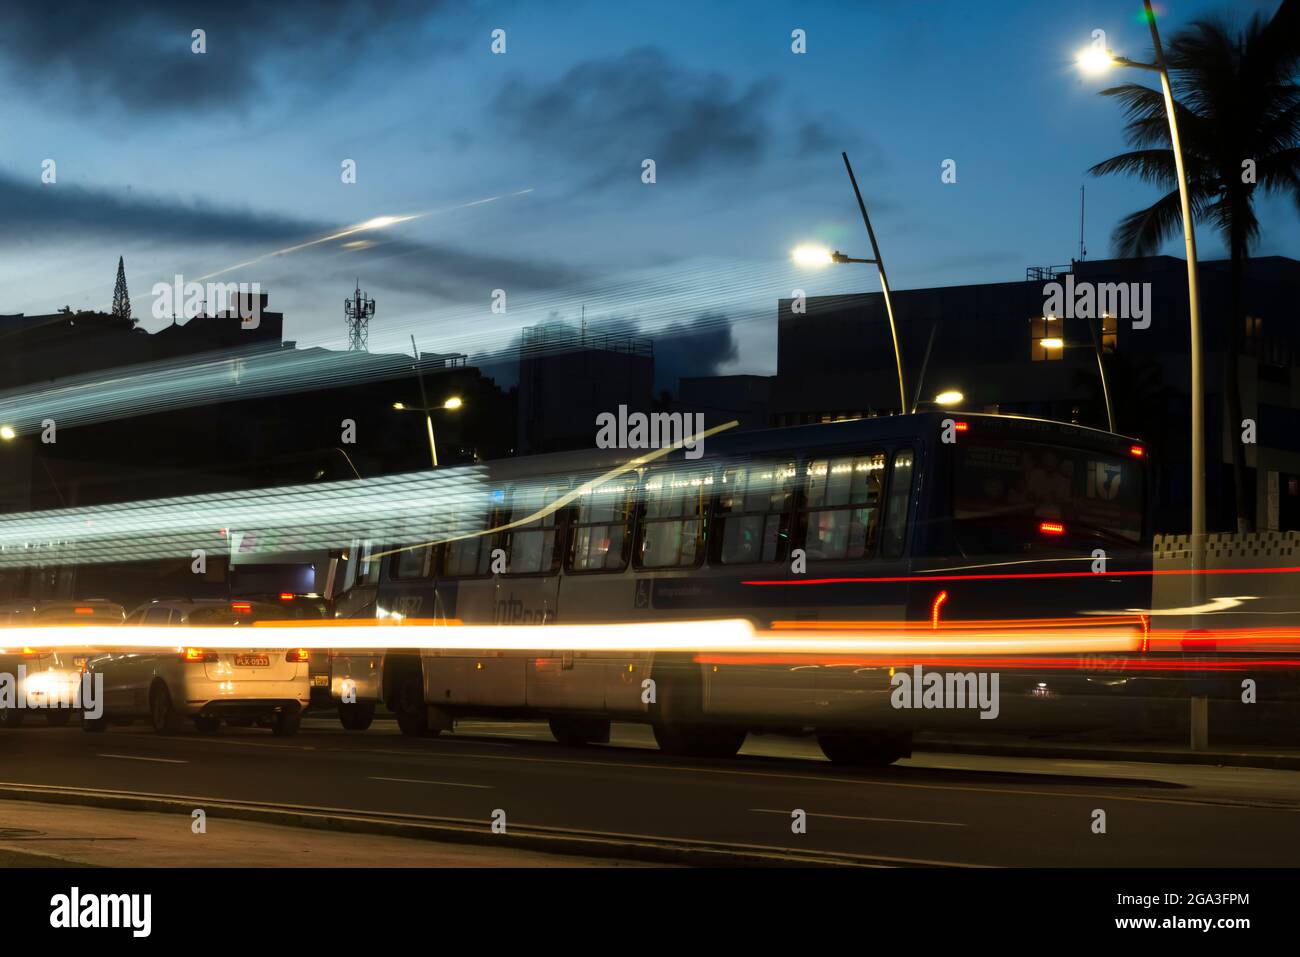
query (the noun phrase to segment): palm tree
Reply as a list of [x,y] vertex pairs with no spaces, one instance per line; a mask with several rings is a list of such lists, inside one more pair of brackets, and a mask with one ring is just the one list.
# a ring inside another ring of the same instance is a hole
[[[1257,13],[1242,30],[1224,18],[1211,17],[1195,21],[1171,40],[1165,51],[1182,142],[1193,220],[1210,223],[1220,234],[1231,256],[1231,313],[1221,317],[1224,348],[1223,392],[1227,422],[1241,422],[1242,405],[1237,368],[1245,326],[1244,275],[1251,248],[1260,236],[1254,208],[1257,187],[1268,193],[1289,194],[1300,210],[1300,85],[1296,85],[1300,56],[1300,0],[1284,0],[1270,19]],[[1091,174],[1130,173],[1167,191],[1157,202],[1124,218],[1113,232],[1113,243],[1121,256],[1153,255],[1167,238],[1181,233],[1180,199],[1162,91],[1137,84],[1127,84],[1100,91],[1122,103],[1127,121],[1125,137],[1132,150],[1091,167]],[[1247,498],[1244,452],[1241,442],[1233,442],[1233,470],[1238,531],[1247,531],[1254,525]]]

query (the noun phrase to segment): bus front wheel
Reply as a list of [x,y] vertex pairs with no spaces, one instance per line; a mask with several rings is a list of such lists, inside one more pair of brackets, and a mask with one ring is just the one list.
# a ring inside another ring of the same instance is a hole
[[912,749],[912,736],[910,731],[898,732],[848,733],[828,733],[818,734],[817,739],[822,751],[832,764],[859,767],[881,767],[889,765],[902,758],[910,757]]

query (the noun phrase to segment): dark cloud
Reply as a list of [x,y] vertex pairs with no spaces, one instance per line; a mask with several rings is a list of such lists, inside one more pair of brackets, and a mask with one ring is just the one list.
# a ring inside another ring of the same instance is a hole
[[[157,113],[217,106],[240,106],[267,89],[269,71],[286,64],[295,76],[312,80],[357,69],[363,53],[376,50],[391,57],[395,46],[444,42],[417,29],[442,4],[429,0],[169,0],[63,0],[54,8],[42,3],[6,3],[0,39],[0,60],[16,83],[32,89],[71,82],[79,95],[116,101],[134,112]],[[193,29],[206,31],[207,53],[197,56],[191,49]]]
[[642,159],[655,159],[659,176],[722,166],[751,166],[762,159],[773,134],[767,114],[778,84],[762,78],[737,91],[731,79],[718,72],[691,70],[675,65],[658,49],[638,48],[620,56],[584,61],[552,81],[540,85],[519,77],[507,81],[494,100],[494,110],[504,129],[515,138],[591,171],[590,185],[605,185],[620,178],[639,177]]
[[277,215],[215,206],[209,204],[138,196],[129,190],[107,191],[58,182],[51,184],[41,184],[35,172],[23,180],[0,173],[0,208],[3,212],[4,231],[0,233],[0,244],[8,245],[38,237],[44,240],[106,235],[206,242],[298,240],[329,231],[329,227]]
[[[59,183],[43,185],[34,176],[24,181],[0,174],[0,210],[4,210],[4,230],[0,235],[0,248],[25,244],[37,236],[43,241],[81,239],[113,241],[116,249],[122,241],[145,242],[182,248],[191,262],[204,247],[239,245],[241,257],[250,260],[284,246],[294,245],[338,232],[349,224],[326,223],[251,210],[137,195],[129,191],[112,192]],[[489,295],[492,288],[547,290],[573,285],[582,279],[577,270],[556,264],[401,239],[390,232],[369,232],[352,235],[291,254],[305,263],[299,271],[309,284],[319,282],[332,267],[322,267],[322,256],[336,256],[347,265],[339,272],[353,275],[358,268],[386,277],[386,286],[456,301]],[[267,260],[267,268],[283,274],[288,258]],[[372,248],[346,249],[344,242],[374,241]],[[245,270],[257,274],[259,265]]]

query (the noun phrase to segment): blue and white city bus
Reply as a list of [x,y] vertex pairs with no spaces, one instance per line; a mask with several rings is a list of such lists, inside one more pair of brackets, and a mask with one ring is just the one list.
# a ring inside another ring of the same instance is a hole
[[[609,474],[637,453],[613,450],[549,454],[488,463],[488,487],[472,513],[455,516],[463,531],[436,542],[357,542],[340,614],[484,624],[595,623],[745,618],[761,629],[787,622],[938,622],[1077,618],[1098,614],[1137,623],[1151,597],[1145,448],[1131,438],[1054,421],[980,414],[928,412],[713,436],[696,461],[677,451],[625,472]],[[607,740],[610,719],[650,722],[663,750],[702,755],[734,754],[749,731],[816,734],[832,761],[884,764],[910,752],[910,731],[953,716],[892,713],[888,663],[866,666],[770,661],[711,662],[694,655],[556,650],[523,652],[401,651],[333,654],[330,687],[336,701],[347,687],[356,699],[339,707],[345,727],[368,727],[379,700],[394,711],[404,734],[436,733],[464,715],[548,718],[556,738],[569,744]],[[1002,681],[1004,720],[1039,720],[1065,691],[1114,696],[1114,681],[1097,682],[1081,671],[1047,684],[1026,671]],[[655,701],[643,701],[643,680],[655,681]],[[493,573],[493,552],[504,559],[504,573]]]

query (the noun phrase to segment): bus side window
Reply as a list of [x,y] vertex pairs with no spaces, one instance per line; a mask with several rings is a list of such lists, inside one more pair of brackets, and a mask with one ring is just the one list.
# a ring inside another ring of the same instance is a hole
[[711,496],[712,476],[708,472],[664,471],[651,472],[644,485],[645,504],[637,551],[637,566],[644,568],[696,567],[703,558],[704,533],[704,519]]
[[529,524],[505,534],[504,546],[507,554],[507,574],[528,574],[551,573],[557,570],[560,558],[559,541],[562,510],[551,507],[570,490],[566,484],[545,486],[539,497],[535,491],[516,488],[511,495],[510,521],[515,521],[540,511],[545,513]]
[[808,559],[859,559],[869,557],[873,552],[878,532],[885,457],[882,453],[809,460],[805,470],[806,483],[804,508],[805,547]]
[[793,462],[733,467],[723,471],[718,489],[714,526],[710,533],[713,543],[711,560],[726,564],[770,562],[783,560],[788,550],[788,512],[793,496],[790,481],[797,473]]
[[434,546],[430,544],[409,546],[394,546],[402,549],[393,556],[395,562],[393,579],[400,580],[428,579],[433,566],[432,561]]
[[567,567],[569,571],[620,571],[626,568],[630,552],[633,503],[634,478],[622,477],[586,492],[578,498],[575,520],[572,527],[571,542]]
[[914,453],[912,449],[901,449],[894,454],[881,538],[881,555],[889,560],[899,558],[905,550],[907,516],[911,495],[914,470]]
[[[464,527],[451,533],[453,539],[444,545],[442,557],[442,575],[448,577],[467,577],[486,576],[490,571],[492,543],[495,537],[487,534],[465,534],[474,531],[481,530]],[[453,537],[457,535],[466,535],[466,537]],[[489,514],[489,522],[493,516]]]

